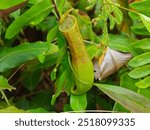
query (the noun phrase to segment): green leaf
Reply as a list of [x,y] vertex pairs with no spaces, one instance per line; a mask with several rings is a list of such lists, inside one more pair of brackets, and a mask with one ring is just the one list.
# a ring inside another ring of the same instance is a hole
[[71,95],[70,98],[70,104],[71,108],[75,111],[82,112],[86,109],[87,105],[87,103],[86,94],[83,94],[78,96],[74,95]]
[[149,14],[150,10],[150,1],[148,0],[141,0],[143,1],[133,2],[130,4],[130,7],[136,11],[137,12],[145,15],[149,17],[150,17],[150,12]]
[[135,84],[138,88],[145,89],[149,87],[150,87],[150,76],[147,77],[140,81]]
[[131,78],[128,74],[128,72],[127,72],[122,75],[121,76],[120,86],[125,88],[128,89],[132,90],[133,91],[137,92],[137,88],[138,89],[135,85],[135,83],[139,80]]
[[145,88],[147,89],[139,89],[138,93],[144,96],[145,97],[149,98],[150,100],[150,88]]
[[16,19],[15,20],[8,28],[6,32],[5,38],[6,37],[8,39],[10,39],[14,37],[21,29],[22,27],[26,26],[32,22],[32,23],[37,24],[43,20],[48,14],[49,13],[51,12],[53,6],[52,5],[49,0],[42,0],[42,1],[34,5],[28,10]]
[[65,45],[64,45],[60,48],[56,62],[55,68],[53,70],[50,75],[50,76],[53,82],[56,78],[57,67],[61,64],[61,63],[63,59],[65,54],[66,54],[67,50],[67,46]]
[[[140,13],[136,14],[138,13],[130,12],[129,15],[133,22],[133,27],[132,25],[131,30],[136,34],[141,35],[150,36],[150,34],[148,30],[147,31],[147,27],[146,29],[145,26],[143,22],[141,20]],[[150,14],[149,12],[146,13],[142,12],[140,12],[146,16],[150,17],[150,15],[147,14]]]
[[39,57],[37,57],[40,63],[44,63],[46,54],[45,52],[39,55],[37,56]]
[[42,108],[36,108],[34,109],[30,109],[26,112],[33,113],[48,113],[48,111]]
[[132,91],[124,88],[112,85],[102,84],[93,84],[96,86],[106,94],[117,102],[119,103],[132,112],[142,112],[140,113],[146,112],[150,112],[150,100],[147,98]]
[[139,11],[146,11],[150,10],[150,1],[148,0],[143,0],[145,1],[134,2],[130,4],[130,7],[135,9]]
[[145,50],[150,50],[150,38],[145,38],[141,40],[139,40],[133,43],[133,45],[135,48],[139,48]]
[[97,53],[99,48],[98,49],[98,45],[93,44],[91,45],[87,45],[86,48],[90,58],[93,59]]
[[139,35],[150,36],[150,34],[146,28],[145,27],[145,26],[141,27],[131,27],[132,32]]
[[0,9],[0,18],[3,18],[9,15],[10,13],[12,17],[13,15],[15,19],[17,15],[17,17],[18,17],[20,13],[20,10],[19,13],[18,13],[12,13],[16,11],[17,12],[17,10],[19,10],[24,6],[25,6],[28,1],[29,0],[21,1],[23,2],[19,1],[22,3],[15,2],[17,3],[12,3],[15,1],[9,2],[8,1],[10,0],[6,0],[5,5],[3,2],[5,1],[2,0],[2,7],[1,4],[0,5],[1,6]]
[[59,3],[58,8],[60,16],[62,15],[64,7],[65,1],[66,0],[61,0]]
[[[89,2],[86,0],[79,0],[77,5],[79,9],[83,10],[85,12],[87,12],[86,6],[87,8],[89,6]],[[99,2],[99,1],[98,0],[98,2]]]
[[29,100],[28,100],[25,98],[21,98],[15,102],[15,106],[19,109],[27,110],[30,109],[30,104]]
[[25,71],[23,74],[23,84],[25,87],[27,89],[31,91],[33,91],[37,86],[41,80],[41,71]]
[[[56,26],[57,22],[58,23],[55,16],[53,15],[51,16],[47,16],[43,21],[39,23],[37,27],[38,29],[39,30],[43,32],[46,32],[50,30],[55,26]],[[45,37],[45,33],[44,36]],[[45,39],[46,38],[44,38],[44,39]]]
[[14,106],[10,106],[4,109],[2,109],[1,108],[0,113],[25,113],[27,112],[21,109],[19,109]]
[[[105,111],[110,110],[111,112],[112,108],[113,102],[109,101],[109,103],[107,99],[102,96],[104,95],[99,96],[101,95],[97,94],[99,95],[95,95],[94,92],[92,96],[90,92],[90,95],[88,92],[87,94],[87,98],[88,100],[87,101],[91,103],[88,103],[87,110],[90,110],[88,109],[93,110],[97,109],[98,105],[102,110],[107,110]],[[90,104],[90,108],[88,108],[89,106]]]
[[117,50],[123,52],[129,52],[134,56],[138,55],[132,50],[133,49],[128,46],[125,46],[121,44],[117,43],[119,44],[113,43],[115,44],[111,43],[110,42],[109,47],[112,49]]
[[148,53],[144,53],[135,57],[131,60],[130,61],[128,64],[129,64],[129,66],[133,67],[137,67],[150,63],[150,52],[146,52]]
[[110,39],[110,42],[109,47],[115,50],[117,50],[123,52],[129,52],[134,56],[138,55],[138,53],[130,43],[131,43],[131,39],[125,35],[111,35],[113,34],[109,35]]
[[56,80],[56,76],[57,68],[54,68],[51,73],[50,76],[50,77],[52,81]]
[[27,62],[28,61],[32,60],[38,57],[38,55],[42,54],[43,53],[48,51],[48,55],[53,54],[58,51],[58,47],[55,45],[51,44],[51,45],[47,43],[43,42],[38,42],[34,43],[25,43],[15,47],[11,48],[7,48],[3,50],[0,54],[0,72],[3,72],[15,67],[16,67]]
[[150,65],[146,65],[144,66],[138,67],[134,69],[134,70],[129,73],[129,76],[136,79],[144,77],[150,74]]
[[25,0],[0,0],[0,10],[7,9],[11,7],[15,6],[21,3],[27,1]]
[[0,109],[4,109],[4,108],[8,107],[8,105],[6,101],[0,101]]
[[75,9],[74,14],[77,19],[77,20],[81,34],[83,38],[84,39],[89,40],[95,42],[97,42],[95,41],[99,38],[97,36],[93,31],[91,20],[89,16],[84,12],[83,12],[80,10],[76,10]]
[[31,4],[36,4],[41,1],[43,0],[29,0],[28,3]]
[[58,31],[57,40],[59,49],[60,48],[64,46],[66,44],[67,46],[66,40],[63,34],[59,32]]
[[55,85],[56,83],[56,90],[55,95],[52,96],[51,104],[54,105],[55,102],[57,97],[59,96],[62,91],[64,86],[65,86],[66,81],[69,76],[70,72],[70,68],[68,67],[67,69],[63,70],[62,71],[59,75],[60,75],[57,79]]
[[149,32],[150,32],[150,18],[145,15],[139,13],[139,15],[142,21]]
[[141,40],[139,40],[137,41],[132,44],[135,48],[138,48],[148,51],[150,50],[150,38],[145,38]]
[[113,30],[115,26],[115,20],[116,20],[110,13],[109,15],[108,18],[109,16],[110,26],[110,30]]
[[69,104],[65,104],[63,108],[63,112],[68,112],[69,110],[69,112],[73,111],[70,105]]
[[20,9],[18,9],[18,10],[10,14],[10,16],[12,16],[15,20],[18,16],[19,18],[20,13]]
[[123,19],[123,13],[122,12],[118,7],[114,6],[114,12],[113,12],[116,18],[116,22],[117,24],[121,24],[121,23]]
[[9,84],[7,79],[1,75],[0,76],[0,91],[3,90],[8,89],[6,90],[12,91],[10,90],[16,89],[10,85]]
[[136,20],[140,19],[139,15],[133,12],[130,12],[128,13],[130,17],[133,21]]
[[58,57],[56,63],[56,68],[60,65],[64,57],[67,52],[67,47],[65,43],[59,50]]
[[46,69],[54,65],[55,63],[56,65],[56,61],[58,56],[57,50],[56,53],[51,54],[46,56],[44,62],[44,63],[39,62],[39,60],[35,59],[34,61],[28,62],[30,63],[26,65],[29,65],[27,66],[27,68],[28,66],[27,71],[35,71],[41,69]]
[[30,109],[34,109],[41,108],[46,110],[47,111],[52,111],[54,109],[50,102],[52,97],[52,96],[51,92],[47,89],[48,90],[44,89],[46,90],[42,91],[34,96],[32,96],[32,98],[30,100]]
[[51,43],[54,39],[56,36],[58,32],[58,25],[57,25],[54,27],[48,32],[47,37],[47,42]]
[[74,79],[71,69],[70,72],[68,75],[68,77],[66,77],[66,80],[63,90],[64,91],[68,94],[66,95],[70,95],[71,93],[71,87],[72,89],[75,85]]
[[115,103],[115,104],[113,108],[113,111],[116,112],[128,112],[129,114],[130,111],[120,104],[116,102]]

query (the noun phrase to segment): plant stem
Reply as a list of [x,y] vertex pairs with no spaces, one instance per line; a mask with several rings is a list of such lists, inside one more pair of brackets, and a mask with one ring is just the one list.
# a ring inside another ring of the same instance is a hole
[[93,45],[97,45],[98,47],[98,44],[92,41],[84,40],[83,40],[85,43]]
[[52,0],[53,6],[54,4],[54,9],[57,16],[57,20],[60,20],[60,15],[56,4],[55,0]]
[[1,89],[0,91],[3,97],[8,105],[9,107],[10,105],[10,104],[5,94]]
[[8,81],[20,70],[23,66],[25,64],[22,64],[13,74],[9,77]]
[[[105,46],[108,46],[109,42],[108,30],[107,23],[108,16],[107,13],[107,9],[105,5],[102,9],[102,12],[104,16],[103,22],[103,26],[102,31],[103,32],[102,37],[102,43],[101,44]],[[108,1],[104,0],[103,3],[103,5]]]

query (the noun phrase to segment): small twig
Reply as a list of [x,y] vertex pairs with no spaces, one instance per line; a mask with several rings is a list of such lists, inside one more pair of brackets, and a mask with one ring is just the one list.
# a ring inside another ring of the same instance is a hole
[[8,105],[9,107],[10,105],[10,104],[5,94],[1,89],[0,91],[3,97]]
[[18,97],[14,100],[17,100],[30,97],[38,94],[45,91],[46,90],[39,90],[34,92],[21,96],[22,97]]
[[92,41],[84,40],[83,40],[85,43],[90,44],[97,45],[98,47],[98,44]]
[[13,74],[9,77],[8,81],[20,70],[23,66],[25,64],[22,64]]
[[57,16],[57,17],[58,22],[60,19],[60,15],[56,4],[55,0],[52,0],[53,6],[54,4],[54,9]]

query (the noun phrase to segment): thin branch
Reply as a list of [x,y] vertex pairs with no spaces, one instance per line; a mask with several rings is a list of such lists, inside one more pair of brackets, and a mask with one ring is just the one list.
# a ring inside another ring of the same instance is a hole
[[56,0],[52,0],[53,6],[54,4],[54,9],[57,16],[57,19],[60,20],[60,15],[55,1]]
[[21,99],[30,97],[38,94],[45,91],[46,90],[39,90],[34,92],[21,96],[22,97],[19,97],[15,98],[15,101]]
[[10,104],[5,94],[1,89],[0,91],[3,97],[8,105],[9,107],[10,105]]
[[23,66],[25,64],[22,64],[13,74],[9,77],[8,81],[20,70]]

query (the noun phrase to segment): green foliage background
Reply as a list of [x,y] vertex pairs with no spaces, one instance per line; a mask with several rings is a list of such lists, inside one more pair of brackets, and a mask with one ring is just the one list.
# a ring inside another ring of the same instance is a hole
[[[67,0],[2,0],[0,2],[0,93],[0,112],[46,112],[79,111],[84,112],[87,110],[99,110],[123,112],[150,112],[150,41],[150,0],[136,1],[129,4],[128,2],[119,0],[115,3],[110,0],[79,0],[77,1]],[[64,36],[59,30],[59,19],[69,8],[73,8],[72,14],[77,18],[80,30],[84,40],[86,47],[91,59],[102,53],[104,50],[103,46],[108,46],[113,49],[126,53],[132,53],[132,59],[122,68],[112,75],[101,81],[95,80],[91,90],[81,95],[76,96],[71,93],[71,88],[75,86],[74,79],[74,74],[71,68],[69,57],[70,52],[69,51],[67,42]],[[100,49],[97,47],[100,43],[102,47]]]

